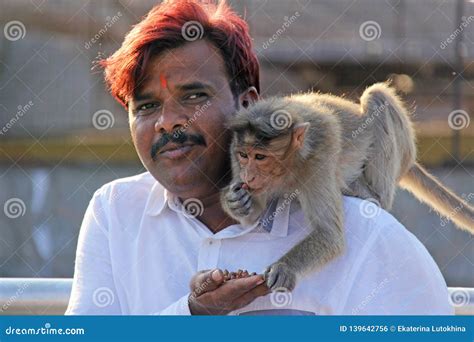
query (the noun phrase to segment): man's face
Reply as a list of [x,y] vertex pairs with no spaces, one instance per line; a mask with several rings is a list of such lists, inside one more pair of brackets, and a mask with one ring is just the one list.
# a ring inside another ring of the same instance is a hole
[[227,155],[230,135],[224,128],[225,121],[236,111],[234,98],[230,89],[224,63],[218,49],[203,39],[165,52],[151,60],[146,70],[147,78],[135,96],[129,103],[129,117],[131,132],[135,147],[142,162],[149,172],[166,188],[173,193],[183,196],[198,197],[215,192],[229,168]]

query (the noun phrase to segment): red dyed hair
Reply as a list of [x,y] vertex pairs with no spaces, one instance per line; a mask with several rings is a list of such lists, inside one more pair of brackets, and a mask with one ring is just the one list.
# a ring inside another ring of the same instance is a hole
[[168,0],[154,7],[141,22],[136,25],[127,35],[121,47],[110,57],[98,63],[105,68],[105,79],[111,93],[123,106],[127,107],[129,98],[138,90],[145,77],[145,70],[151,58],[166,50],[176,48],[190,41],[185,39],[186,35],[182,31],[184,25],[190,22],[198,22],[202,28],[202,37],[217,47],[220,51],[225,64],[232,93],[236,96],[249,87],[254,86],[259,92],[259,64],[255,54],[252,49],[252,43],[247,23],[232,10],[224,0],[218,6],[211,6],[188,0]]

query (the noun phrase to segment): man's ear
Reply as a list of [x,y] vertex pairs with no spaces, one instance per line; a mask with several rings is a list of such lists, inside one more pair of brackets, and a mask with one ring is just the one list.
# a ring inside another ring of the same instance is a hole
[[294,147],[298,148],[296,149],[301,149],[303,146],[306,135],[309,128],[310,124],[309,122],[305,122],[295,126],[293,129],[292,142]]
[[238,102],[239,108],[244,107],[242,108],[246,108],[251,104],[258,101],[260,97],[256,88],[252,86],[247,89],[239,95]]

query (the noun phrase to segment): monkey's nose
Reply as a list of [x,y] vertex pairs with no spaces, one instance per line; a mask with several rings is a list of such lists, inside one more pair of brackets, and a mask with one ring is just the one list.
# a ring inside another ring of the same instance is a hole
[[248,177],[247,176],[246,181],[245,183],[249,184],[255,180],[255,176],[251,176],[253,177]]

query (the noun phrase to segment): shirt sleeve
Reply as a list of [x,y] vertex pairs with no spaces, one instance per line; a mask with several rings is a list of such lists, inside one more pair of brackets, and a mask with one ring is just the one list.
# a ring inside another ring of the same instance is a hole
[[454,314],[454,310],[449,300],[449,295],[446,283],[438,267],[426,249],[417,238],[398,222],[379,228],[370,246],[366,246],[368,251],[348,280],[352,285],[341,314],[354,315],[450,315]]
[[107,208],[103,205],[101,197],[101,188],[94,195],[87,208],[80,230],[76,255],[74,276],[71,294],[68,307],[65,314],[68,315],[117,315],[122,313],[113,278],[109,247],[109,243],[107,225],[105,217]]

